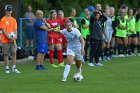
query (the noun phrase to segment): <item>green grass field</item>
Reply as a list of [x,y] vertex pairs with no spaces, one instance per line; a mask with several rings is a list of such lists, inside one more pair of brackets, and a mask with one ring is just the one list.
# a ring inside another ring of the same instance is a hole
[[24,64],[19,64],[17,65],[21,72],[21,74],[15,74],[11,73],[8,75],[5,74],[5,70],[4,66],[0,66],[0,93],[140,93],[140,56],[135,56],[137,57],[118,58],[114,59],[111,61],[104,62],[102,63],[106,66],[102,67],[89,67],[88,68],[87,63],[83,64],[83,74],[84,78],[83,81],[79,82],[74,82],[73,78],[73,74],[74,76],[76,70],[75,65],[72,65],[71,71],[68,78],[66,83],[61,82],[62,76],[62,75],[64,68],[52,68],[50,65],[48,60],[46,60],[45,65],[48,69],[44,71],[38,71],[34,70],[35,66],[35,62],[31,62]]

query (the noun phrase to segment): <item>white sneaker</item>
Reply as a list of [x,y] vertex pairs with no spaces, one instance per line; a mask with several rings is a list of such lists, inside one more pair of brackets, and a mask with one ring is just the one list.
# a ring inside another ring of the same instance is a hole
[[139,56],[140,56],[140,53],[136,54]]
[[5,73],[8,74],[10,73],[10,70],[8,69],[7,68]]
[[92,63],[88,63],[88,66],[96,66]]
[[111,60],[111,58],[107,57],[107,60]]
[[135,53],[131,53],[132,56],[136,56],[136,54]]
[[63,77],[62,82],[66,82],[66,78],[64,78]]
[[99,62],[100,63],[96,63],[95,66],[105,66]]
[[20,73],[22,73],[16,69],[15,69],[11,72],[19,74]]
[[119,55],[117,56],[119,57],[125,57],[125,55],[121,54]]

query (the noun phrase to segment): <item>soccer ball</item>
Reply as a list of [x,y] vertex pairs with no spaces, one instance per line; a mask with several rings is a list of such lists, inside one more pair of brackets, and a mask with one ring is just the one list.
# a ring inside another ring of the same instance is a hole
[[10,32],[8,35],[8,37],[16,38],[16,34],[14,32]]
[[73,77],[75,82],[80,82],[83,78],[83,77],[80,73],[76,73]]

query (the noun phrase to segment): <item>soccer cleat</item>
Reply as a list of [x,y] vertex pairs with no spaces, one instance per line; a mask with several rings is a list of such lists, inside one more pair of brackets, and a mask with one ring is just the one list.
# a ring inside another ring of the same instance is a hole
[[19,74],[22,72],[18,71],[15,67],[14,70],[11,72]]
[[10,70],[8,69],[7,68],[5,73],[8,74],[10,73]]
[[37,65],[35,69],[36,70],[41,70],[43,69],[39,66],[41,65]]
[[96,63],[95,66],[105,66],[99,62],[100,63]]
[[88,66],[96,66],[92,63],[88,63]]
[[64,78],[63,77],[62,82],[66,82],[66,78]]
[[42,65],[40,65],[40,68],[42,68],[42,70],[46,70],[46,68]]
[[56,68],[59,67],[54,64],[51,64],[52,67]]
[[65,67],[64,62],[63,62],[59,64],[58,63],[58,67]]

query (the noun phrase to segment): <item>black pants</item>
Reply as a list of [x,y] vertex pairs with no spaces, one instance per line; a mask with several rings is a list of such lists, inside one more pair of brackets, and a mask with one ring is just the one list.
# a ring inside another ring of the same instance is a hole
[[88,59],[88,51],[90,43],[90,39],[88,34],[85,40],[84,38],[85,42],[85,49],[84,47],[85,53],[84,60],[87,61]]
[[95,40],[91,39],[90,44],[91,42],[90,46],[91,44],[90,57],[89,63],[93,62],[93,57],[95,59],[95,63],[98,63],[99,61],[99,57],[101,56],[102,48],[102,40]]

